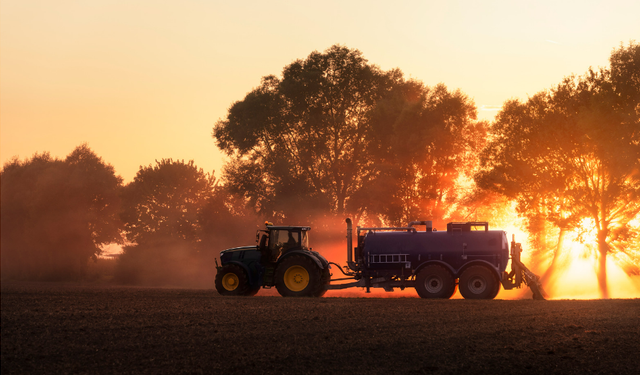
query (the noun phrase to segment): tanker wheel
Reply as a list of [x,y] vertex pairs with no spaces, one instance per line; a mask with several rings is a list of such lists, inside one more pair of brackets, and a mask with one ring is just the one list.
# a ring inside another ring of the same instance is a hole
[[483,266],[471,266],[464,271],[460,277],[459,282],[459,287],[461,295],[466,299],[493,299],[499,290],[499,283],[494,274],[487,268]]
[[224,296],[235,296],[254,295],[258,292],[255,289],[255,293],[251,294],[253,290],[250,286],[246,273],[241,267],[233,264],[223,266],[221,270],[216,274],[215,283],[216,289],[218,293]]
[[285,297],[306,297],[319,296],[324,288],[322,271],[313,260],[305,256],[299,255],[292,255],[281,262],[276,269],[275,280],[275,284],[279,294]]
[[448,299],[455,294],[456,288],[455,280],[448,270],[438,265],[430,265],[423,268],[417,275],[415,286],[417,292],[421,298],[439,298]]
[[492,294],[488,296],[488,299],[494,299],[498,294],[500,290],[501,284],[500,282],[497,282],[496,281],[494,290]]

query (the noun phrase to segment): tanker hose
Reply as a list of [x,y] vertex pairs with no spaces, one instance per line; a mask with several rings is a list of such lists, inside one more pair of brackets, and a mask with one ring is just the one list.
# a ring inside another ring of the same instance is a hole
[[[329,262],[329,264],[334,265],[338,268],[338,270],[346,276],[354,276],[355,274],[356,273],[349,272],[345,272],[339,264],[333,262]],[[346,270],[346,267],[345,268]]]

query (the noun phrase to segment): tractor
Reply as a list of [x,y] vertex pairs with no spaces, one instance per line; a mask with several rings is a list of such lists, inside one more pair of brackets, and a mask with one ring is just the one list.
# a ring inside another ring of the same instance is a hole
[[246,246],[233,248],[222,251],[220,255],[222,266],[218,266],[216,260],[217,273],[215,283],[217,291],[223,295],[251,296],[256,294],[261,287],[268,288],[275,286],[281,296],[294,297],[306,296],[313,297],[319,297],[325,294],[330,278],[329,262],[321,255],[310,248],[308,232],[312,229],[307,226],[275,226],[267,221],[265,230],[258,230],[256,234],[257,246]]

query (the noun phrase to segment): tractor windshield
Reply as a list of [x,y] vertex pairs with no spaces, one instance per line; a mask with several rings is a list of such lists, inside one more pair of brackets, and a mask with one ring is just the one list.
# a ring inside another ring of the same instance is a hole
[[285,230],[282,229],[278,230],[272,230],[270,235],[271,239],[269,246],[272,251],[278,251],[276,252],[285,251],[291,249],[299,249],[301,248],[307,250],[308,248],[308,240],[307,231],[301,231]]
[[297,242],[290,234],[289,230],[271,230],[270,238],[271,238],[270,244],[270,248],[275,249],[281,249],[288,245],[289,247]]

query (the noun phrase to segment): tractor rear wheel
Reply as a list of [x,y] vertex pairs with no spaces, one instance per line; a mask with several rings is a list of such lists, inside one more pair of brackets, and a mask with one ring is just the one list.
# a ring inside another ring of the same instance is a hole
[[322,271],[322,279],[321,286],[316,292],[313,296],[316,297],[321,297],[325,295],[327,291],[327,286],[329,283],[331,276],[330,272],[328,267]]
[[275,277],[275,285],[279,293],[285,297],[310,297],[322,295],[325,287],[322,271],[313,260],[308,257],[300,255],[291,255],[283,260],[277,267]]
[[461,295],[466,299],[494,299],[499,289],[499,283],[495,275],[486,267],[477,265],[467,268],[460,277],[459,286]]
[[417,292],[421,298],[442,298],[447,299],[451,298],[456,291],[456,285],[455,280],[451,274],[444,267],[437,265],[427,265],[417,274],[415,287]]
[[216,289],[218,293],[224,296],[235,296],[254,295],[258,292],[254,287],[252,290],[245,272],[239,265],[230,264],[222,267],[220,271],[216,274],[215,283]]

